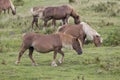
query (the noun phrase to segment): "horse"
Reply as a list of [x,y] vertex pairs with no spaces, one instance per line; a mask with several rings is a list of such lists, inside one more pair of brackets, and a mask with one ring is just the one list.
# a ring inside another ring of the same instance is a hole
[[59,53],[63,56],[59,59],[59,63],[62,63],[64,59],[64,52],[62,50],[63,47],[68,47],[68,46],[73,48],[79,55],[82,54],[82,47],[80,42],[81,41],[76,38],[70,35],[62,33],[57,33],[45,35],[32,32],[28,33],[27,33],[23,35],[23,39],[20,51],[18,57],[18,61],[17,59],[16,64],[20,63],[20,60],[24,52],[28,49],[29,49],[29,56],[32,62],[32,63],[34,66],[37,65],[32,57],[33,51],[36,50],[37,52],[46,53],[51,52],[49,51],[54,51],[53,60],[51,64],[51,66],[57,66],[56,61],[56,57],[57,53]]
[[4,13],[5,13],[7,9],[9,14],[9,9],[13,10],[12,11],[12,14],[15,15],[16,14],[16,10],[11,0],[0,0],[0,12],[4,11]]
[[80,17],[79,16],[73,8],[72,6],[68,5],[61,5],[63,6],[50,7],[46,7],[43,12],[43,17],[44,25],[44,29],[47,25],[47,22],[52,19],[57,20],[62,20],[63,24],[68,24],[68,19],[70,16],[74,18],[74,22],[75,24],[79,24],[80,22]]
[[82,43],[82,46],[84,44],[86,40],[90,40],[93,41],[96,47],[100,47],[102,42],[102,39],[99,33],[97,33],[97,31],[91,28],[87,23],[83,22],[79,23],[81,24],[75,25],[66,25],[60,26],[57,31],[57,32],[61,32],[64,33],[69,34],[75,37],[79,37],[77,38],[80,39]]

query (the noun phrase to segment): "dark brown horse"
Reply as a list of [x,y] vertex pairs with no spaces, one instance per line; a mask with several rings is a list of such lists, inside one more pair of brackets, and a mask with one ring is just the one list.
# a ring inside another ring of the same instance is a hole
[[101,36],[99,35],[101,34],[99,34],[86,23],[84,22],[79,23],[81,24],[75,25],[64,25],[60,27],[59,26],[58,32],[66,33],[78,38],[82,41],[82,44],[86,43],[85,42],[85,40],[89,40],[93,41],[96,47],[97,47],[101,46],[102,40]]
[[64,53],[61,49],[64,47],[66,47],[66,45],[71,46],[72,46],[72,47],[78,54],[82,54],[82,47],[79,40],[78,39],[71,36],[71,35],[60,33],[51,34],[47,35],[42,35],[35,33],[27,33],[23,36],[23,40],[21,48],[18,56],[18,60],[16,62],[17,65],[20,61],[21,57],[26,50],[29,49],[29,56],[32,61],[32,64],[35,65],[36,65],[36,64],[32,57],[33,51],[35,50],[42,53],[46,53],[52,51],[54,51],[53,61],[51,65],[53,66],[57,66],[56,61],[55,63],[57,53],[59,53],[63,56],[62,57],[59,61],[61,64],[63,61],[64,57]]
[[72,6],[68,5],[61,5],[63,6],[51,7],[35,7],[31,9],[32,14],[33,12],[38,15],[34,15],[32,23],[32,28],[33,26],[33,24],[36,23],[37,28],[38,26],[38,17],[40,17],[44,22],[44,27],[48,26],[47,25],[47,22],[52,19],[52,23],[55,27],[56,21],[57,20],[62,20],[63,24],[68,24],[68,19],[71,15],[74,19],[74,23],[76,24],[80,23],[80,21],[79,16],[73,8]]
[[16,14],[16,10],[11,0],[0,0],[0,12],[4,11],[4,13],[5,13],[7,9],[9,14],[9,9],[13,10],[12,11],[12,14],[15,15]]

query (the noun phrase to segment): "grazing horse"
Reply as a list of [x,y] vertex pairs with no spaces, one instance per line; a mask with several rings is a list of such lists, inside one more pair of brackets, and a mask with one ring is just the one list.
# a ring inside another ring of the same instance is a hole
[[71,15],[74,19],[74,23],[76,24],[80,23],[79,15],[77,14],[73,8],[74,7],[72,7],[69,5],[61,5],[63,6],[51,7],[38,7],[40,6],[36,7],[33,7],[31,10],[31,11],[33,15],[32,27],[33,29],[34,22],[38,28],[38,17],[40,17],[44,22],[44,27],[48,26],[47,25],[47,22],[52,19],[52,23],[54,27],[56,24],[56,20],[62,20],[63,24],[67,24],[68,23],[68,19]]
[[16,14],[16,10],[11,0],[0,0],[0,12],[4,11],[5,14],[5,12],[8,8],[8,12],[9,14],[9,9],[13,10],[12,11],[12,14],[15,15]]
[[57,66],[56,62],[54,61],[56,61],[56,57],[57,53],[59,53],[63,56],[62,57],[59,61],[61,63],[63,62],[64,58],[64,52],[62,50],[63,47],[66,47],[66,45],[71,46],[72,46],[72,47],[79,55],[82,54],[82,47],[79,40],[78,39],[73,37],[73,36],[67,34],[59,33],[51,34],[47,35],[43,35],[35,33],[34,33],[30,32],[32,33],[27,33],[23,35],[23,40],[21,48],[18,56],[18,60],[16,62],[17,65],[20,61],[21,57],[26,50],[29,49],[29,56],[31,60],[33,65],[37,65],[36,64],[32,57],[33,51],[35,50],[42,53],[46,53],[51,51],[55,51],[54,52],[53,60],[51,65],[53,66]]
[[103,39],[99,36],[101,35],[99,34],[86,23],[84,22],[79,23],[81,24],[75,25],[64,25],[58,28],[58,32],[66,33],[78,38],[79,39],[83,42],[81,43],[84,44],[85,40],[89,40],[93,41],[96,47],[97,47],[101,46],[102,40]]

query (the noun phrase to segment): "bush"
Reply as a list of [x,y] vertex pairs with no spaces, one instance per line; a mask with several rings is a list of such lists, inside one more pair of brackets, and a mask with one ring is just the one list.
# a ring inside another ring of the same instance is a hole
[[119,29],[115,30],[109,34],[107,38],[105,40],[103,44],[106,46],[119,46],[120,44],[120,35],[119,37],[120,31],[118,30]]
[[113,17],[119,15],[119,5],[115,2],[105,2],[107,3],[100,2],[100,3],[96,5],[92,5],[93,10],[97,12],[106,12],[108,16]]
[[15,6],[23,6],[24,5],[24,1],[22,0],[15,0],[14,3]]

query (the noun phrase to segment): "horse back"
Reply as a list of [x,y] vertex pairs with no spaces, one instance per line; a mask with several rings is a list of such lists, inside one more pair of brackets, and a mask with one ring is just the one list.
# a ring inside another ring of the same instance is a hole
[[69,8],[67,7],[69,6],[62,5],[64,6],[51,7],[46,7],[44,11],[43,12],[43,16],[46,18],[51,18],[58,19],[65,18],[67,14],[68,15],[69,14],[70,15],[72,10]]
[[82,25],[78,24],[79,25],[72,25],[66,24],[68,25],[64,25],[61,27],[59,27],[61,28],[57,31],[69,34],[75,37],[77,37],[81,36],[84,32],[82,28]]

